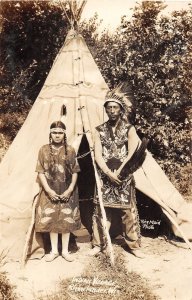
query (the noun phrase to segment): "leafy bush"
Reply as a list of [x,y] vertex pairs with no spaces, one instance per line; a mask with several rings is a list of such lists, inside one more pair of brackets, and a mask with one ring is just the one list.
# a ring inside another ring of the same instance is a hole
[[[170,161],[164,161],[162,165],[162,168],[169,174],[170,179],[173,184],[180,192],[182,194],[185,196],[186,200],[191,201],[192,189],[192,187],[190,183],[192,182],[192,167],[191,163],[186,165],[182,166],[179,164],[176,163],[172,165]],[[169,170],[167,171],[166,171],[166,167]]]
[[0,57],[2,64],[0,70],[1,75],[2,95],[0,101],[0,112],[9,112],[21,111],[33,103],[37,96],[56,56],[65,38],[68,26],[62,8],[51,1],[5,1],[1,3],[1,18],[0,51]]
[[6,143],[5,141],[6,145],[8,141],[11,142],[16,135],[22,124],[23,124],[27,114],[26,110],[24,113],[24,110],[21,114],[21,112],[16,112],[10,113],[0,114],[0,133],[2,133],[6,138]]

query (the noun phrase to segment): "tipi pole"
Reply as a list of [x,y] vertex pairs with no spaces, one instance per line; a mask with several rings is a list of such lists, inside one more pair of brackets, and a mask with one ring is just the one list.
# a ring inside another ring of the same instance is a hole
[[[103,203],[102,196],[100,179],[96,168],[94,156],[93,151],[91,151],[91,156],[94,169],[96,182],[98,194],[99,202],[100,207],[101,211],[104,235],[106,236],[107,244],[107,250],[108,250],[111,263],[112,267],[114,264],[114,256],[113,249],[110,237],[109,232],[107,228],[107,221],[106,214]],[[85,103],[81,103],[81,101],[79,98],[80,108],[80,112],[84,128],[87,133],[86,133],[88,141],[90,147],[93,148],[93,138],[91,137],[91,133],[90,129],[91,127],[90,125],[88,115],[87,117],[86,105]],[[82,110],[83,108],[83,112]]]
[[160,199],[160,197],[157,192],[155,188],[151,182],[143,168],[142,166],[142,169],[144,173],[150,184],[155,191],[158,197],[158,201],[156,198],[155,202],[160,205],[164,213],[167,217],[180,233],[183,239],[188,246],[189,246],[190,250],[192,250],[192,245],[183,232],[177,223],[171,215],[171,211],[169,207]]

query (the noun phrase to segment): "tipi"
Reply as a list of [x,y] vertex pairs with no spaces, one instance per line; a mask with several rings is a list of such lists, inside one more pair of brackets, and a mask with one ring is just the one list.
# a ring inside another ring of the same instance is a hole
[[[68,34],[64,44],[57,56],[42,89],[31,110],[25,122],[6,154],[0,166],[0,237],[1,241],[0,248],[0,253],[4,250],[8,258],[17,259],[21,258],[25,241],[27,231],[30,223],[31,217],[33,199],[38,193],[39,187],[36,181],[36,175],[35,170],[38,152],[39,148],[44,144],[48,143],[49,126],[54,121],[60,118],[63,105],[65,105],[67,112],[65,122],[67,126],[67,135],[69,144],[72,144],[77,152],[83,135],[86,135],[91,151],[93,148],[93,134],[95,127],[105,121],[105,114],[103,108],[104,99],[108,88],[82,36],[72,28]],[[179,215],[181,224],[183,219],[187,220],[186,214],[182,214],[186,209],[186,202],[170,182],[167,177],[155,161],[150,153],[148,153],[143,166],[134,174],[136,182],[136,187],[155,201],[160,204],[165,212],[171,214],[175,220]]]

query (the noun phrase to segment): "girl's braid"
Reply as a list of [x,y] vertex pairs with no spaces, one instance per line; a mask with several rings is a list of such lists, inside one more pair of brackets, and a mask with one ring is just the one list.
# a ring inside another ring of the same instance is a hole
[[53,170],[54,169],[55,161],[53,151],[52,144],[51,133],[49,136],[49,141],[50,155],[50,159],[51,157],[50,161],[52,169]]
[[67,155],[68,154],[67,145],[67,138],[65,132],[64,134],[64,144],[65,154]]

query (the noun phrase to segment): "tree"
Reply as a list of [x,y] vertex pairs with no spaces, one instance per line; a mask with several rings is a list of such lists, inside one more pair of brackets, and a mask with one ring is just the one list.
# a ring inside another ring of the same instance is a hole
[[0,18],[1,22],[0,41],[0,58],[1,64],[0,68],[1,84],[0,113],[0,132],[10,141],[14,138],[17,132],[23,123],[31,106],[39,93],[53,62],[65,38],[69,25],[62,8],[50,1],[5,1],[1,3],[1,13]]
[[127,81],[132,87],[134,94],[134,99],[137,109],[135,124],[140,137],[147,136],[150,138],[149,149],[170,177],[175,173],[179,182],[180,176],[180,166],[184,167],[190,163],[190,126],[189,114],[191,102],[191,43],[190,34],[192,27],[192,13],[190,9],[174,13],[168,17],[163,16],[162,12],[165,4],[161,1],[144,1],[136,6],[133,17],[131,21],[125,17],[122,18],[121,25],[114,34],[104,31],[94,50],[93,54],[102,73],[109,86],[112,87],[121,81]]
[[55,5],[50,1],[6,1],[1,3],[1,31],[0,38],[1,68],[2,96],[0,104],[0,111],[5,112],[22,111],[30,106],[36,98],[39,92],[56,55],[64,41],[68,27],[68,23],[61,7]]

